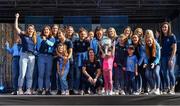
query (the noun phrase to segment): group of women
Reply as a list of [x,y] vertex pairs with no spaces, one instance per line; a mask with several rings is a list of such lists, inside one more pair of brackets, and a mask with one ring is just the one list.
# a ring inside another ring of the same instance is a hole
[[[26,31],[22,31],[18,26],[19,13],[15,14],[15,30],[19,36],[11,49],[8,42],[6,42],[6,48],[13,56],[12,68],[13,94],[24,95],[22,94],[30,95],[34,94],[43,95],[41,94],[51,95],[53,91],[57,91],[56,94],[65,95],[73,95],[71,94],[80,95],[90,94],[109,95],[128,95],[153,94],[157,95],[164,94],[175,94],[175,80],[174,70],[176,59],[177,42],[176,37],[171,31],[171,25],[167,22],[162,23],[160,29],[161,30],[154,35],[153,31],[149,29],[143,31],[143,28],[136,28],[134,33],[129,26],[124,29],[120,35],[117,35],[116,31],[112,26],[105,31],[102,27],[98,27],[93,31],[88,31],[84,28],[80,28],[78,33],[75,33],[72,26],[66,26],[65,28],[61,28],[57,25],[49,26],[44,26],[40,34],[37,34],[34,25],[28,25]],[[108,44],[105,39],[110,39],[110,43]]]

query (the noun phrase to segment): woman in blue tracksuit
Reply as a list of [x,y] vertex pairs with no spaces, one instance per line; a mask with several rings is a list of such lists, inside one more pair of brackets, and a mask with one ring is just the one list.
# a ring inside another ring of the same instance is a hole
[[52,68],[53,56],[53,47],[55,42],[55,38],[52,36],[51,32],[51,28],[49,26],[45,26],[42,31],[41,33],[42,34],[38,36],[37,44],[38,58],[38,90],[39,88],[38,94],[41,95],[42,93],[43,88],[43,84],[45,84],[45,88],[44,88],[46,91],[45,95],[50,95],[50,77]]
[[144,92],[145,93],[147,93],[147,86],[146,82],[147,83],[145,75],[145,72],[143,68],[143,63],[145,59],[145,48],[142,42],[141,41],[140,37],[138,35],[134,34],[133,36],[132,34],[131,40],[132,38],[132,43],[135,48],[135,52],[133,53],[137,56],[138,62],[138,74],[139,72],[138,76],[140,76],[136,78],[140,79],[136,81],[140,83],[137,83],[138,88],[137,86],[137,93],[140,93],[142,89]]
[[146,52],[146,57],[145,61],[144,68],[146,68],[145,74],[146,76],[147,82],[148,82],[150,86],[150,90],[149,94],[152,94],[153,93],[157,95],[160,95],[160,63],[159,65],[160,61],[160,46],[157,42],[154,37],[153,31],[151,30],[146,30],[145,34],[145,38]]
[[20,42],[20,38],[17,38],[15,42],[12,47],[12,48],[9,47],[9,43],[7,42],[6,41],[5,47],[8,52],[9,53],[13,56],[12,61],[12,76],[13,88],[13,92],[10,94],[17,95],[18,85],[19,70],[19,61],[20,57],[21,49],[22,48]]
[[164,22],[163,24],[162,22],[161,28],[161,32],[160,36],[161,40],[160,40],[162,48],[161,51],[161,66],[163,75],[164,83],[164,93],[175,94],[175,90],[174,92],[175,86],[175,73],[174,71],[176,59],[177,43],[176,37],[171,31],[171,27],[169,23],[168,22]]
[[80,89],[81,80],[81,76],[82,70],[81,72],[83,64],[83,63],[86,59],[87,61],[87,53],[89,46],[90,48],[90,43],[88,41],[87,42],[85,38],[87,37],[87,32],[88,34],[87,30],[86,30],[83,28],[81,28],[79,32],[80,39],[74,42],[74,47],[73,49],[75,50],[73,50],[76,57],[75,59],[76,63],[75,61],[76,68],[75,77],[75,81],[74,85],[75,83],[74,87],[75,87],[74,93],[76,94],[80,93],[78,92]]

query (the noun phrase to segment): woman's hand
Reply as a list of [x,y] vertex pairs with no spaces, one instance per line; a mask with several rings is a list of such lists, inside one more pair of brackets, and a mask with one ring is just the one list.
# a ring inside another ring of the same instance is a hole
[[95,77],[93,80],[93,85],[95,85],[97,81],[97,79]]
[[143,68],[146,68],[147,66],[147,64],[145,64],[144,63]]
[[174,64],[172,59],[171,58],[168,62],[169,69],[170,68],[174,65],[172,64]]
[[93,80],[92,77],[89,77],[88,80],[91,84],[93,84]]
[[61,78],[64,74],[64,69],[62,69],[61,74],[60,72]]
[[6,48],[7,47],[9,47],[9,42],[7,40],[5,43]]
[[136,70],[135,72],[135,76],[138,76],[138,72]]
[[154,69],[155,65],[154,63],[151,63],[151,69]]
[[126,71],[126,67],[122,67],[122,70],[125,71]]
[[15,16],[17,18],[19,18],[20,14],[19,16],[19,13],[16,13]]
[[117,63],[115,61],[114,64],[113,64],[116,69],[117,67]]

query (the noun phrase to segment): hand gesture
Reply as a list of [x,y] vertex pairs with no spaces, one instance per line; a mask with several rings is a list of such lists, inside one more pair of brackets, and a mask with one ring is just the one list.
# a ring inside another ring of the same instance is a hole
[[93,80],[92,77],[89,77],[88,80],[91,84],[93,84]]
[[17,18],[19,18],[20,14],[19,16],[19,13],[16,13],[15,16]]
[[173,66],[173,60],[171,58],[168,62],[169,69],[170,68]]
[[135,76],[138,76],[138,72],[136,70],[135,72]]
[[151,63],[151,69],[154,69],[155,65],[154,63]]
[[6,48],[7,47],[9,46],[9,42],[7,40],[5,43]]
[[93,80],[93,84],[95,85],[97,81],[97,79],[95,77]]
[[146,68],[147,66],[147,64],[145,64],[144,63],[143,68]]
[[41,39],[46,40],[46,37],[44,36],[41,37],[43,38]]

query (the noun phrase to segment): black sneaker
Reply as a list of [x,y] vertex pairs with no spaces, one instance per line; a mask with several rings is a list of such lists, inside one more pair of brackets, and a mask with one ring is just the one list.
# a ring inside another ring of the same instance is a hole
[[42,92],[44,91],[40,90],[39,90],[37,94],[38,95],[42,95]]
[[61,95],[61,90],[58,90],[56,95]]
[[50,91],[49,90],[45,92],[45,95],[51,95]]
[[72,95],[74,95],[74,91],[73,90],[69,90],[69,94]]

